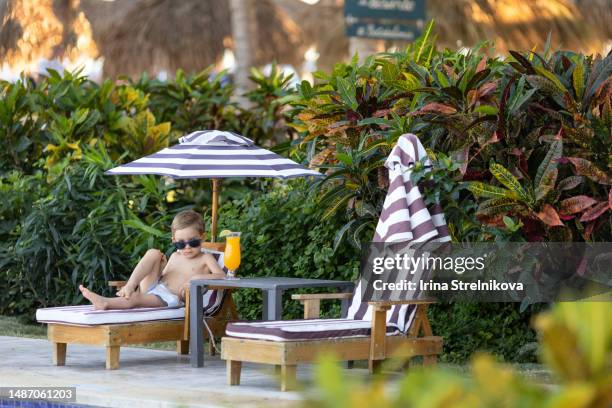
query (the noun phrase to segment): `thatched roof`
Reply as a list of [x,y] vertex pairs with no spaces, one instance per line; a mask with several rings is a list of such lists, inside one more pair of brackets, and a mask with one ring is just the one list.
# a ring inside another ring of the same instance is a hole
[[590,24],[584,13],[592,14],[594,10],[579,9],[573,0],[562,0],[521,1],[511,0],[458,0],[451,2],[443,0],[431,0],[427,3],[431,17],[435,18],[439,35],[439,45],[454,48],[458,46],[457,41],[464,45],[471,46],[485,39],[495,40],[497,53],[505,53],[509,50],[529,50],[535,46],[541,51],[549,32],[551,32],[553,48],[561,47],[566,49],[588,53],[602,53],[606,36],[604,27]]
[[[136,76],[147,70],[152,75],[162,70],[173,72],[179,68],[188,71],[197,71],[219,61],[227,44],[231,44],[231,24],[228,0],[180,0],[125,0],[103,4],[98,0],[83,0],[82,6],[92,24],[101,55],[105,58],[104,71],[105,76],[127,75]],[[257,0],[256,13],[259,42],[256,46],[255,63],[260,64],[274,60],[281,63],[300,64],[303,53],[300,29],[268,0]]]
[[[426,3],[428,18],[435,18],[439,46],[455,49],[459,46],[472,46],[483,40],[495,40],[497,53],[504,54],[509,50],[529,50],[536,46],[541,50],[546,40],[548,33],[552,31],[552,46],[588,53],[603,53],[605,43],[612,40],[612,11],[609,0],[543,0],[537,1],[519,0],[429,0]],[[295,0],[274,0],[293,20],[301,23],[305,44],[315,44],[321,55],[318,66],[322,69],[329,69],[333,63],[348,57],[348,40],[345,34],[342,0],[322,0],[314,6]],[[403,45],[401,42],[388,42],[387,45]]]
[[3,4],[0,8],[0,57],[1,61],[27,70],[28,66],[42,59],[63,58],[76,61],[80,57],[88,57],[95,58],[98,53],[96,46],[92,39],[91,26],[79,8],[79,0],[44,0],[32,1],[14,0]]
[[[110,2],[98,0],[0,0],[0,62],[20,66],[44,58],[87,56],[93,58],[99,55],[105,58],[104,71],[107,76],[125,74],[136,76],[145,70],[152,74],[165,70],[171,73],[178,68],[194,72],[219,61],[225,46],[231,43],[231,26],[228,0],[123,0]],[[542,49],[548,32],[552,32],[553,46],[589,53],[600,52],[612,41],[612,11],[607,0],[427,0],[428,17],[436,19],[439,45],[443,47],[471,46],[484,39],[495,40],[497,52],[502,54],[511,49]],[[309,5],[298,0],[249,0],[256,3],[257,27],[256,64],[262,64],[274,60],[300,68],[306,47],[315,45],[320,55],[318,69],[329,70],[334,63],[348,58],[348,46],[343,15],[343,0],[321,0],[315,5]]]

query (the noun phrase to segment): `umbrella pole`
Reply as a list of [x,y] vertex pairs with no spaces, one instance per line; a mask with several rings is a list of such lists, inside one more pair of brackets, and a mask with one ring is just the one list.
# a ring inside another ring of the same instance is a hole
[[216,242],[217,232],[218,205],[218,199],[219,179],[213,178],[212,181],[212,221],[211,238],[211,242]]

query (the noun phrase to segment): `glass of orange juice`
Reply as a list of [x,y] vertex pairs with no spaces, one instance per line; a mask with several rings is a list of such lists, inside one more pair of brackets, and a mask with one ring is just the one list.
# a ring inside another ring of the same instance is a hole
[[229,269],[226,275],[226,279],[238,279],[235,273],[236,269],[240,266],[241,259],[240,242],[240,232],[230,232],[226,237],[226,245],[224,255],[224,265]]

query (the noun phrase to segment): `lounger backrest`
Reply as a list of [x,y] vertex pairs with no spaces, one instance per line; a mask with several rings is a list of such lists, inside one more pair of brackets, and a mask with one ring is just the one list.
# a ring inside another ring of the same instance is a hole
[[[387,313],[387,322],[396,324],[403,333],[407,332],[414,318],[416,309],[416,305],[393,305]],[[361,282],[359,282],[354,292],[348,312],[347,317],[348,319],[361,320],[372,320],[372,307],[366,302],[362,302]]]
[[[222,306],[225,294],[225,290],[221,289],[217,290],[208,290],[203,294],[204,314],[208,316],[214,315],[220,308]],[[224,265],[224,254],[225,253],[208,249],[202,249],[203,252],[210,253],[214,257],[221,268],[227,274],[227,269]]]

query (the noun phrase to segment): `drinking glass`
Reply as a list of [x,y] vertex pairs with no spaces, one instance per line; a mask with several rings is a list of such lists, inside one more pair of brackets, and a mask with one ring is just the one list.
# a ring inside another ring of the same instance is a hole
[[240,266],[241,257],[240,246],[240,232],[230,232],[226,237],[226,245],[224,255],[224,264],[228,269],[225,279],[231,280],[238,279],[235,274],[236,269]]

